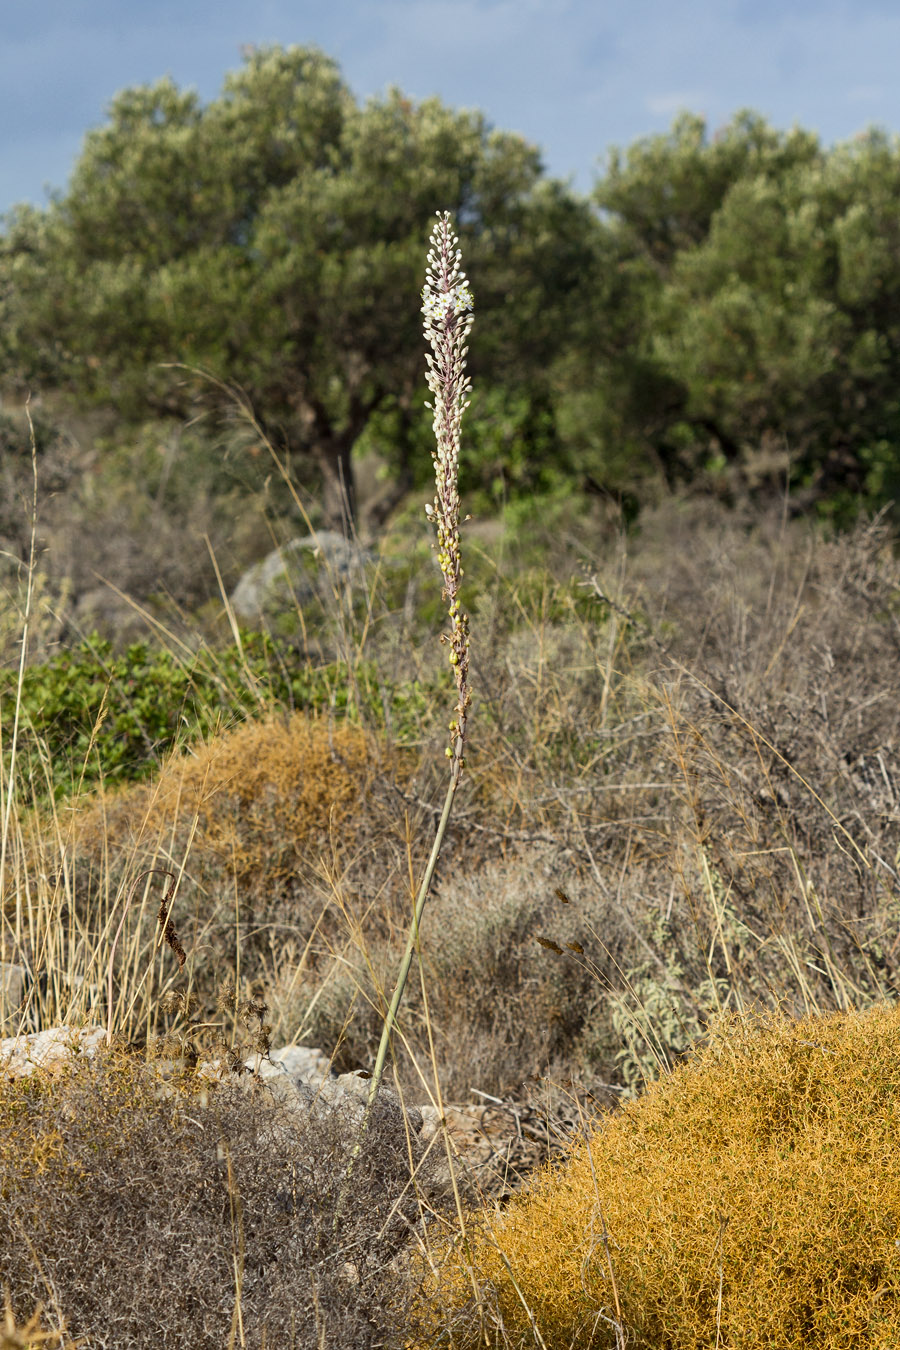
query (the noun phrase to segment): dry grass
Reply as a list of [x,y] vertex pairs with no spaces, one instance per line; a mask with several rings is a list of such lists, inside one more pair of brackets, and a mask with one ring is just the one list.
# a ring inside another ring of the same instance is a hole
[[[900,905],[894,839],[899,812],[895,683],[900,575],[892,538],[879,522],[832,541],[773,515],[751,520],[681,507],[647,522],[639,540],[611,540],[578,571],[563,557],[556,574],[479,563],[481,583],[473,608],[476,698],[467,768],[421,937],[421,975],[409,989],[395,1040],[397,1078],[409,1100],[468,1100],[480,1092],[531,1104],[541,1093],[550,1112],[574,1121],[615,1096],[637,1095],[701,1041],[710,1018],[753,1009],[802,1016],[863,1007],[896,997]],[[128,887],[145,867],[167,867],[179,880],[173,915],[189,960],[182,976],[169,949],[156,950],[160,879],[150,878],[129,909],[114,960],[114,1028],[136,1044],[181,1025],[162,1003],[166,991],[195,992],[208,1010],[223,976],[270,1005],[274,1045],[295,1039],[322,1046],[343,1070],[370,1065],[443,784],[444,726],[424,723],[419,745],[399,751],[385,735],[322,716],[251,721],[167,761],[154,782],[57,806],[53,819],[29,809],[27,784],[15,786],[4,863],[6,960],[14,948],[48,983],[31,995],[44,1022],[85,1018],[96,987],[104,1020],[106,970]],[[394,678],[406,651],[411,671],[431,672],[430,657],[410,628],[413,612],[384,613],[374,592],[360,633],[350,610],[339,616],[344,645]],[[683,1297],[684,1317],[701,1317],[700,1341],[667,1339],[643,1285],[632,1282],[628,1315],[648,1346],[710,1344],[708,1292]],[[544,1327],[540,1288],[524,1298],[548,1344],[582,1345],[601,1305],[578,1302],[577,1285],[554,1343]],[[540,1344],[518,1293],[521,1322],[501,1299],[495,1343]],[[575,1207],[567,1252],[603,1239]],[[697,1253],[721,1232],[697,1191]],[[679,1288],[675,1256],[653,1274],[665,1296]],[[855,1102],[858,1085],[834,1081],[833,1100]],[[849,1275],[839,1301],[857,1316]],[[612,1260],[618,1238],[602,1194]],[[797,1058],[786,1030],[776,1057]],[[743,1055],[744,1030],[721,1033]],[[596,1345],[617,1335],[600,1317]],[[486,1298],[499,1276],[485,1264]],[[740,1229],[730,1217],[720,1250]],[[687,1104],[671,1097],[673,1121]],[[31,1293],[15,1309],[29,1317]]]
[[[677,1057],[710,1015],[734,1008],[785,1005],[797,1014],[856,1006],[891,995],[896,987],[897,875],[892,842],[898,813],[894,676],[899,642],[895,611],[900,575],[890,535],[877,524],[827,543],[804,529],[761,521],[754,532],[713,519],[693,532],[693,553],[675,555],[653,589],[628,573],[598,570],[590,590],[611,596],[619,609],[598,606],[594,624],[534,625],[531,640],[519,638],[505,675],[500,651],[486,680],[494,732],[487,755],[494,802],[506,800],[501,847],[524,846],[520,884],[573,969],[581,963],[593,972],[605,997],[579,1033],[579,1045],[590,1056],[593,1037],[601,1077],[623,1072],[632,1087]],[[572,911],[553,907],[555,886],[573,895],[581,922],[573,934]],[[483,810],[469,818],[476,833],[492,823]],[[611,1041],[619,1041],[618,1064],[603,1061]],[[566,949],[573,936],[585,949],[583,957]]]
[[[439,1072],[451,1095],[507,1094],[527,1077],[547,1071],[639,1089],[645,1079],[676,1060],[712,1015],[733,1008],[783,1005],[798,1013],[856,1006],[891,995],[896,982],[898,900],[892,841],[896,818],[894,680],[898,642],[894,605],[900,577],[889,538],[877,524],[834,542],[763,517],[751,528],[730,517],[685,520],[676,512],[646,535],[633,563],[615,550],[586,583],[497,574],[473,607],[481,629],[468,779],[448,835],[423,946]],[[96,941],[132,878],[148,866],[167,866],[180,877],[175,912],[199,971],[207,957],[265,985],[281,1036],[297,1032],[337,1052],[341,1068],[369,1063],[440,786],[441,727],[403,754],[377,736],[324,718],[250,724],[168,763],[156,782],[83,804],[31,834],[16,894],[46,896],[46,914],[73,913]],[[421,1082],[414,1061],[430,1057],[424,1001],[414,992],[405,1015],[400,1071],[408,1087]],[[374,624],[372,659],[397,642]],[[145,942],[153,935],[151,899],[144,909]]]
[[[153,782],[87,796],[53,814],[24,812],[9,853],[4,956],[24,962],[35,976],[46,971],[49,986],[33,995],[44,1002],[31,1016],[45,1025],[88,1011],[72,1006],[71,989],[105,986],[110,951],[131,884],[150,869],[167,868],[178,881],[172,915],[190,958],[187,975],[190,991],[211,1007],[224,971],[239,981],[296,985],[303,969],[287,969],[291,953],[314,967],[318,953],[346,941],[346,916],[330,902],[332,877],[348,859],[364,854],[368,866],[389,873],[398,847],[390,794],[382,784],[404,781],[403,759],[351,724],[299,715],[250,723],[168,759]],[[159,885],[151,875],[126,915],[114,967],[116,989],[114,1030],[141,1040],[159,1029],[157,999],[178,971],[168,952],[154,957]],[[297,1027],[278,1026],[281,1039],[291,1039]]]

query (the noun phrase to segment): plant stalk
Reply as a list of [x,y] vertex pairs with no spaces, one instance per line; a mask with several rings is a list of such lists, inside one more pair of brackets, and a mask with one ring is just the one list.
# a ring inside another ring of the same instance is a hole
[[432,351],[426,355],[428,385],[434,400],[431,404],[436,442],[433,458],[435,469],[435,497],[424,509],[436,532],[437,555],[444,582],[443,597],[448,605],[451,632],[442,634],[441,643],[447,643],[458,697],[450,727],[451,743],[444,752],[450,761],[450,780],[430,855],[416,899],[410,932],[391,1001],[386,1015],[359,1132],[352,1149],[335,1210],[335,1229],[343,1210],[353,1168],[361,1150],[381,1082],[396,1018],[419,939],[420,925],[447,828],[455,794],[462,775],[468,711],[471,700],[468,682],[469,652],[468,615],[460,609],[459,594],[462,575],[459,529],[460,508],[458,478],[461,417],[469,404],[470,381],[465,374],[466,341],[472,322],[473,297],[460,265],[459,239],[451,232],[449,212],[437,213],[438,221],[433,230],[422,294],[425,336]]
[[456,754],[452,762],[450,780],[430,856],[417,897],[409,938],[399,970],[397,981],[390,1005],[384,1021],[381,1038],[369,1089],[363,1129],[368,1122],[368,1117],[380,1086],[391,1036],[409,972],[414,951],[418,945],[419,928],[444,839],[455,795],[461,776],[461,759]]
[[380,1043],[371,1079],[365,1108],[356,1139],[353,1145],[335,1211],[332,1228],[336,1229],[344,1207],[354,1166],[362,1147],[382,1078],[393,1029],[415,951],[418,945],[419,928],[448,825],[454,798],[462,773],[461,743],[457,742],[458,749],[451,762],[450,780],[432,848],[418,893],[409,938],[399,970],[396,984],[389,1008],[384,1021]]

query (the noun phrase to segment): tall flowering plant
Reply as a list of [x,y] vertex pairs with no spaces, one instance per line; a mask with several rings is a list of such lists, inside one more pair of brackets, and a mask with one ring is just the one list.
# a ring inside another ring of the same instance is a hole
[[468,336],[473,322],[474,299],[462,268],[458,239],[451,231],[449,213],[444,212],[433,229],[427,261],[425,286],[422,293],[425,337],[432,350],[426,354],[428,386],[433,396],[433,426],[436,444],[433,453],[436,489],[434,500],[424,508],[436,530],[438,559],[444,579],[444,598],[448,601],[451,632],[441,638],[449,644],[458,697],[448,750],[457,779],[462,766],[470,695],[468,685],[469,648],[468,615],[461,611],[459,597],[462,574],[459,529],[460,508],[458,486],[461,418],[468,405],[471,383],[465,374]]
[[461,609],[459,593],[463,571],[460,552],[458,475],[461,421],[472,385],[465,374],[468,336],[472,325],[474,301],[461,262],[458,239],[452,232],[449,213],[439,213],[431,238],[422,297],[425,337],[431,349],[426,358],[436,445],[433,454],[435,470],[435,497],[424,510],[436,529],[436,544],[451,627],[440,639],[449,646],[449,657],[456,683],[457,701],[450,727],[450,781],[427,867],[418,893],[410,934],[385,1022],[368,1094],[368,1109],[377,1095],[392,1031],[417,942],[420,923],[445,834],[455,793],[463,770],[468,709],[470,705],[468,615]]

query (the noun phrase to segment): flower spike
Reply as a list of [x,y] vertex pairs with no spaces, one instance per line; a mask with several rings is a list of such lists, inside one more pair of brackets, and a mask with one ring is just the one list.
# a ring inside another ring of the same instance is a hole
[[444,638],[449,644],[449,660],[454,673],[458,696],[448,752],[461,770],[470,697],[468,685],[469,646],[468,615],[461,612],[458,598],[462,575],[459,530],[460,507],[458,485],[461,416],[469,405],[470,381],[465,374],[467,349],[465,344],[473,322],[474,300],[461,264],[458,238],[451,229],[449,212],[439,213],[432,234],[422,298],[425,336],[432,350],[426,354],[428,386],[432,394],[433,425],[436,445],[432,453],[435,469],[435,498],[424,510],[436,529],[438,559],[444,579],[444,597],[449,606],[451,633]]

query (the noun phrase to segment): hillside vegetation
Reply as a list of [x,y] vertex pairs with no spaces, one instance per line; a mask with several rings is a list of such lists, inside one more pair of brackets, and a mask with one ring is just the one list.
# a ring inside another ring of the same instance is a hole
[[[529,1272],[528,1233],[541,1230],[541,1268],[573,1290],[538,1207],[574,1186],[589,1209],[584,1180],[543,1178],[505,1217],[466,1275],[440,1245],[455,1222],[445,1215],[432,1235],[441,1325],[371,1300],[367,1274],[355,1305],[324,1254],[308,1339],[331,1327],[337,1346],[347,1317],[375,1318],[372,1345],[401,1343],[405,1334],[469,1345],[472,1277],[483,1296],[474,1311],[503,1343],[589,1345],[617,1344],[614,1322],[662,1347],[679,1317],[685,1344],[706,1344],[710,1326],[741,1328],[761,1299],[797,1345],[881,1344],[893,1317],[884,1252],[856,1249],[863,1229],[886,1242],[894,1200],[879,1198],[877,1233],[862,1200],[821,1249],[824,1282],[845,1292],[797,1312],[792,1272],[815,1270],[791,1252],[818,1232],[827,1179],[854,1187],[841,1139],[810,1144],[823,1181],[795,1200],[809,1228],[772,1231],[771,1270],[757,1289],[743,1275],[759,1267],[735,1215],[781,1204],[766,1187],[779,1176],[742,1141],[746,1199],[706,1134],[739,1106],[716,1095],[745,1087],[754,1103],[771,1098],[752,1028],[727,1018],[768,1009],[774,1072],[843,1022],[780,1030],[779,1018],[841,1014],[894,1001],[897,987],[896,766],[897,563],[890,533],[877,521],[835,538],[777,515],[740,518],[723,506],[674,501],[593,550],[572,532],[577,570],[547,542],[543,568],[502,561],[502,546],[472,592],[474,706],[466,777],[421,935],[421,972],[401,1009],[393,1079],[408,1101],[502,1099],[578,1135],[615,1102],[635,1101],[616,1129],[650,1131],[641,1145],[666,1170],[663,1120],[680,1158],[682,1128],[714,1170],[724,1218],[696,1210],[692,1241],[661,1248],[656,1275],[642,1256],[654,1171],[641,1163],[639,1196],[623,1176],[598,1191],[613,1255],[619,1312],[601,1273],[565,1308]],[[449,689],[429,617],[379,601],[376,587],[356,636],[360,693],[335,704],[329,665],[302,709],[270,688],[261,708],[240,711],[241,680],[218,727],[213,710],[151,753],[131,783],[82,772],[69,721],[23,719],[13,766],[4,699],[5,780],[13,794],[4,865],[4,952],[37,972],[28,1025],[112,1019],[116,1046],[190,1064],[243,1041],[223,981],[266,1023],[266,1042],[318,1044],[342,1071],[371,1065],[439,799]],[[833,1102],[832,1127],[871,1128],[837,1079],[818,1087],[818,1059],[784,1087],[784,1110],[803,1112],[814,1090]],[[158,897],[169,883],[148,870],[166,868],[177,883],[171,914],[187,963],[157,940]],[[877,1020],[848,1024],[861,1082],[872,1083],[867,1056]],[[367,1164],[373,1185],[397,1186],[396,1140]],[[717,1025],[699,1080],[667,1076],[706,1036]],[[491,1256],[497,1241],[530,1311],[524,1323]],[[61,1254],[78,1241],[56,1187],[51,1212]],[[34,1266],[14,1301],[23,1319],[43,1297]],[[268,639],[275,669],[309,660],[291,644]],[[84,680],[84,720],[101,723],[102,690]],[[795,1156],[781,1116],[769,1125],[771,1148]],[[262,1126],[234,1117],[236,1158]],[[27,1108],[37,1131],[58,1129],[49,1103]],[[74,1287],[66,1312],[74,1330],[92,1306]],[[332,1157],[337,1195],[344,1155],[337,1141],[308,1145]],[[404,724],[386,715],[380,687],[409,713]],[[54,658],[27,672],[53,688]],[[157,1279],[149,1268],[139,1306],[152,1307]],[[590,1261],[605,1261],[596,1209]],[[870,1165],[847,1136],[861,1187]],[[740,1053],[748,1057],[729,1079],[716,1068]],[[258,1205],[250,1172],[240,1182],[247,1207]],[[152,1114],[141,1127],[144,1151],[157,1136]],[[153,1216],[130,1216],[128,1244]],[[643,1098],[646,1082],[662,1077],[661,1095]],[[408,664],[409,684],[397,679],[397,650]],[[386,1253],[367,1228],[373,1263]],[[121,1098],[138,1111],[138,1085]],[[725,1256],[715,1245],[727,1217]]]
[[[589,199],[546,179],[534,148],[469,114],[391,94],[360,107],[321,52],[255,50],[209,105],[168,82],[119,95],[50,208],[12,212],[0,231],[0,960],[24,969],[24,1003],[0,983],[2,1033],[102,1025],[99,1050],[56,1071],[0,1080],[0,1280],[7,1303],[2,1344],[131,1347],[616,1347],[896,1347],[899,1194],[890,1146],[897,1066],[900,573],[892,496],[897,478],[899,146],[878,133],[831,150],[743,113],[713,136],[692,116],[610,158]],[[424,242],[438,205],[454,213],[478,306],[470,359],[474,390],[460,454],[461,545],[445,532],[439,559],[422,506],[433,465],[417,307]],[[338,1072],[371,1074],[447,785],[448,756],[456,795],[374,1115],[355,1136],[340,1112],[289,1113],[255,1071],[275,1047],[318,1046]],[[326,530],[357,559],[352,577],[310,552],[315,584],[254,626],[235,613],[237,580],[276,546]],[[477,1104],[515,1123],[482,1171],[456,1158],[449,1121]],[[448,573],[464,566],[447,662]]]

